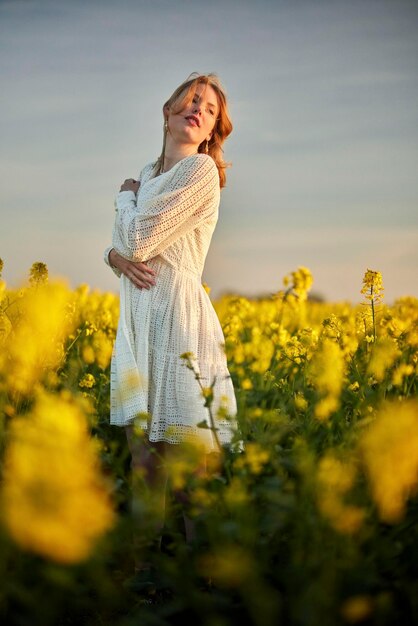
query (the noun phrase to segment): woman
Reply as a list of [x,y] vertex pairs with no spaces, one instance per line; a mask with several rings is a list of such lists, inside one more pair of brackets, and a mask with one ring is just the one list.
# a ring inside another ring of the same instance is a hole
[[[111,423],[125,428],[132,459],[132,469],[141,469],[149,487],[160,500],[160,518],[157,525],[160,532],[164,523],[165,497],[165,474],[160,461],[174,454],[180,443],[190,441],[202,447],[198,472],[206,472],[207,455],[219,451],[216,436],[223,445],[231,444],[236,427],[236,400],[224,350],[224,336],[213,306],[201,282],[201,276],[213,232],[217,223],[221,188],[225,185],[225,164],[222,158],[222,145],[232,130],[225,94],[215,74],[191,76],[177,88],[163,107],[164,123],[163,148],[159,158],[142,169],[138,180],[126,179],[117,195],[112,247],[105,250],[105,260],[120,278],[120,317],[111,366]],[[193,365],[204,387],[210,387],[214,380],[212,411],[215,416],[222,409],[215,421],[216,433],[212,430],[208,411],[194,372],[180,356],[191,352]],[[186,540],[191,543],[195,537],[193,521],[184,513]],[[134,420],[146,436],[136,437],[133,425]],[[137,570],[146,568],[150,565],[137,562]],[[206,429],[198,425],[206,422]],[[186,496],[178,492],[179,499]]]

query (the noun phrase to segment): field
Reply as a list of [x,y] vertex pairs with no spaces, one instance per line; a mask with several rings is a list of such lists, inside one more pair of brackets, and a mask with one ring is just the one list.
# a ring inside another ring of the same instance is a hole
[[[358,281],[364,304],[314,302],[307,298],[313,279],[308,269],[299,268],[283,279],[283,286],[269,299],[251,300],[231,294],[213,303],[225,334],[225,348],[238,402],[239,433],[236,448],[222,450],[222,461],[206,477],[194,475],[194,448],[185,447],[183,456],[170,467],[171,488],[188,489],[191,495],[185,507],[197,526],[197,543],[191,551],[184,540],[180,506],[172,499],[160,553],[152,549],[152,499],[138,475],[132,476],[124,431],[109,424],[109,368],[118,317],[118,298],[114,294],[92,291],[85,285],[71,291],[65,283],[49,279],[46,266],[35,263],[26,286],[12,290],[0,281],[0,386],[1,432],[0,619],[7,625],[154,625],[194,623],[204,626],[255,625],[316,626],[418,624],[418,401],[416,397],[418,341],[418,299],[404,296],[389,306],[384,303],[382,276],[368,269]],[[132,585],[132,534],[144,538],[137,549],[158,568],[155,587],[147,594]],[[201,389],[202,401],[211,413],[211,387]],[[189,354],[178,356],[191,368]]]

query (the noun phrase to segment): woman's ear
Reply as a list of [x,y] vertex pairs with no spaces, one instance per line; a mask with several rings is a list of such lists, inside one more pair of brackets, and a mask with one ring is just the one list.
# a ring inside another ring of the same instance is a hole
[[168,104],[163,107],[163,115],[165,120],[167,119],[170,111]]

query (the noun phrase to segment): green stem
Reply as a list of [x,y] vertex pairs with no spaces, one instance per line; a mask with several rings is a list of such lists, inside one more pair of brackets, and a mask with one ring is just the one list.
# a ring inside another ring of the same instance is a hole
[[[210,423],[211,424],[210,428],[213,432],[215,439],[215,441],[219,449],[219,452],[222,453],[222,447],[219,440],[216,430],[217,430],[215,426],[213,414],[211,408],[211,402],[207,402],[207,408],[209,413]],[[191,363],[191,367],[195,375],[196,380],[197,380],[202,392],[203,392],[203,386],[200,380],[200,376],[195,370],[192,364]],[[215,380],[213,383],[213,387],[215,385],[214,384]],[[190,358],[189,361],[190,363]]]
[[371,288],[371,303],[372,315],[373,331],[374,343],[376,343],[376,334],[375,315],[374,301],[373,292],[373,285]]

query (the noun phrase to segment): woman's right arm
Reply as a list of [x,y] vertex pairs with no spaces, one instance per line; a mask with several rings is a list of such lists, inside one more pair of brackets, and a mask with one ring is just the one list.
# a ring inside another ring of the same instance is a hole
[[145,264],[146,263],[130,261],[119,255],[114,248],[111,247],[106,249],[105,254],[105,261],[119,277],[123,274],[138,288],[145,288],[149,289],[151,286],[156,284],[154,277],[156,272]]
[[[154,277],[156,272],[150,268],[143,262],[135,262],[125,258],[116,252],[113,246],[108,246],[104,252],[104,261],[113,271],[119,278],[123,274],[129,278],[136,287],[149,289],[151,285],[155,285]],[[144,172],[149,167],[149,163],[139,174],[138,179],[139,187],[142,180],[142,176]]]

